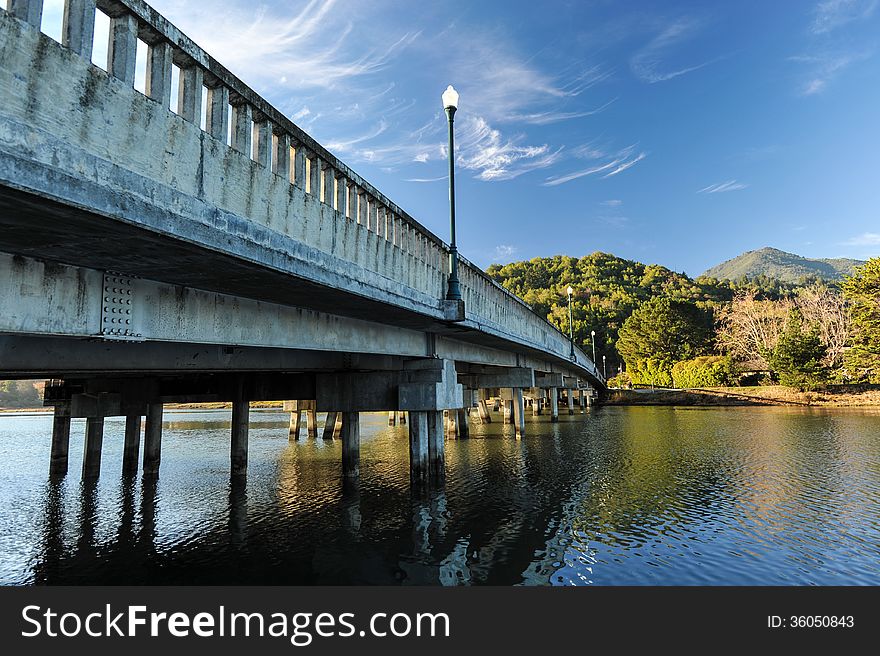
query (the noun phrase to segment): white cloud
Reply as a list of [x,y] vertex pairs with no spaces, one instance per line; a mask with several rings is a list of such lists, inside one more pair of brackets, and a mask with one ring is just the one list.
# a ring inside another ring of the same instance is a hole
[[708,61],[693,65],[669,68],[664,62],[670,51],[679,43],[694,35],[701,26],[699,22],[689,18],[682,18],[669,24],[646,45],[634,54],[630,60],[631,71],[641,80],[650,84],[666,81],[697,70],[713,62]]
[[747,188],[747,184],[739,182],[735,180],[730,180],[725,182],[713,184],[698,190],[696,193],[706,193],[710,194],[727,192],[741,190]]
[[851,238],[843,243],[843,245],[852,246],[880,246],[880,233],[874,233],[866,232]]
[[823,0],[817,4],[814,11],[815,17],[810,30],[815,34],[825,34],[851,22],[867,19],[872,16],[878,5],[878,0]]
[[805,64],[809,66],[809,70],[806,81],[802,83],[801,95],[808,96],[823,92],[831,81],[841,72],[854,63],[862,61],[870,57],[871,52],[863,52],[859,53],[842,53],[832,54],[828,53],[815,55],[801,55],[789,58],[789,61]]
[[515,255],[519,250],[518,248],[512,245],[504,244],[500,244],[495,247],[494,252],[494,257],[497,259],[508,259]]
[[618,207],[623,205],[623,201],[618,199],[610,199],[601,202],[601,205],[608,207]]
[[[601,177],[606,178],[614,176],[630,168],[647,157],[647,152],[636,153],[636,145],[634,144],[619,151],[609,161],[584,169],[561,175],[548,177],[542,185],[547,186],[555,186],[584,177],[604,173]],[[601,155],[593,159],[599,159],[605,156]]]

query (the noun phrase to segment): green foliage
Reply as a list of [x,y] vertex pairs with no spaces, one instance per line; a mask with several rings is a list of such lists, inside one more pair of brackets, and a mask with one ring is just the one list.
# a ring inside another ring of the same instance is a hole
[[692,303],[673,300],[667,297],[656,297],[640,305],[625,321],[619,332],[617,348],[627,365],[627,369],[636,384],[672,385],[672,367],[675,362],[692,358],[708,352],[712,341],[712,313]]
[[701,356],[693,359],[677,362],[672,368],[672,376],[675,387],[682,388],[693,388],[716,387],[732,385],[736,383],[737,376],[732,359],[728,356]]
[[38,391],[34,386],[34,381],[4,380],[0,382],[0,407],[7,408],[34,408],[42,405],[42,400]]
[[778,373],[780,382],[784,385],[804,390],[816,389],[827,381],[828,375],[822,361],[826,354],[826,349],[821,340],[818,327],[814,325],[805,328],[802,313],[794,308],[790,313],[785,327],[775,347],[763,355],[773,370]]
[[607,381],[608,386],[612,388],[625,388],[629,389],[633,387],[633,382],[628,372],[622,372],[617,375],[610,378]]
[[844,365],[850,377],[880,384],[880,258],[872,258],[863,266],[859,268],[853,276],[846,279],[842,286],[843,295],[849,303],[851,319],[850,340],[850,349],[844,354]]

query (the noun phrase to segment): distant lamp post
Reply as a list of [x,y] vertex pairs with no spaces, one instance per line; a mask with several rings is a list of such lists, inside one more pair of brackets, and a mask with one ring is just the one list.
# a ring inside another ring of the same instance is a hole
[[570,349],[570,359],[575,362],[576,358],[574,349],[573,336],[572,304],[572,297],[574,290],[570,285],[567,287],[568,303]]
[[458,275],[458,259],[456,241],[455,203],[454,176],[454,142],[453,131],[454,115],[457,109],[459,95],[450,84],[442,95],[443,106],[448,118],[448,150],[450,227],[450,274],[448,280],[447,300],[460,301],[461,297],[460,285]]
[[603,378],[607,378],[606,369],[606,355],[603,355]]
[[596,333],[595,330],[591,330],[592,349],[593,357],[593,361],[595,365],[596,360],[596,356],[595,337]]

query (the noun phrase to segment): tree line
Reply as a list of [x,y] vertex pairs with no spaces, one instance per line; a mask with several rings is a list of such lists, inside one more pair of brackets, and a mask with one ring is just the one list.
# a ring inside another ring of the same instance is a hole
[[703,277],[695,279],[658,265],[648,265],[599,252],[580,258],[561,256],[490,266],[486,272],[494,279],[519,296],[566,334],[569,330],[567,287],[572,285],[572,330],[575,343],[592,356],[594,339],[597,365],[604,366],[611,383],[687,387],[697,387],[778,382],[802,389],[812,389],[830,382],[880,382],[880,258],[872,259],[840,285],[809,278],[790,284],[764,276],[732,281]]

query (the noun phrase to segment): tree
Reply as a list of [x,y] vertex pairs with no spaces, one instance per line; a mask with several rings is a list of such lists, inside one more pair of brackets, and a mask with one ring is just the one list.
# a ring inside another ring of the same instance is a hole
[[829,368],[838,368],[843,362],[843,355],[848,343],[850,327],[850,315],[846,300],[838,291],[820,283],[814,283],[798,290],[795,303],[802,313],[805,321],[817,327],[822,344],[826,347],[826,355],[822,364]]
[[756,361],[760,366],[770,368],[763,355],[770,352],[775,348],[784,328],[786,319],[790,311],[794,306],[790,300],[775,301],[758,299],[753,291],[738,292],[730,305],[722,309],[719,314],[718,346],[738,361]]
[[849,304],[851,320],[850,348],[844,356],[844,363],[848,372],[856,378],[868,380],[873,383],[880,383],[880,258],[872,258],[864,265],[858,268],[853,276],[847,278],[842,286],[843,294]]
[[822,362],[826,355],[827,351],[820,338],[819,329],[815,324],[805,328],[802,311],[793,308],[789,314],[785,327],[775,347],[771,350],[764,353],[765,358],[773,370],[778,372],[781,384],[803,390],[814,389],[827,381],[827,371]]
[[682,388],[698,388],[727,386],[736,382],[736,373],[732,361],[729,356],[701,356],[693,359],[677,362],[672,368],[672,376],[675,387]]
[[671,370],[675,362],[692,358],[707,353],[711,347],[712,327],[712,314],[693,303],[676,301],[663,296],[653,298],[640,305],[624,322],[619,331],[617,349],[623,358],[634,382],[643,384],[668,385],[672,383]]

